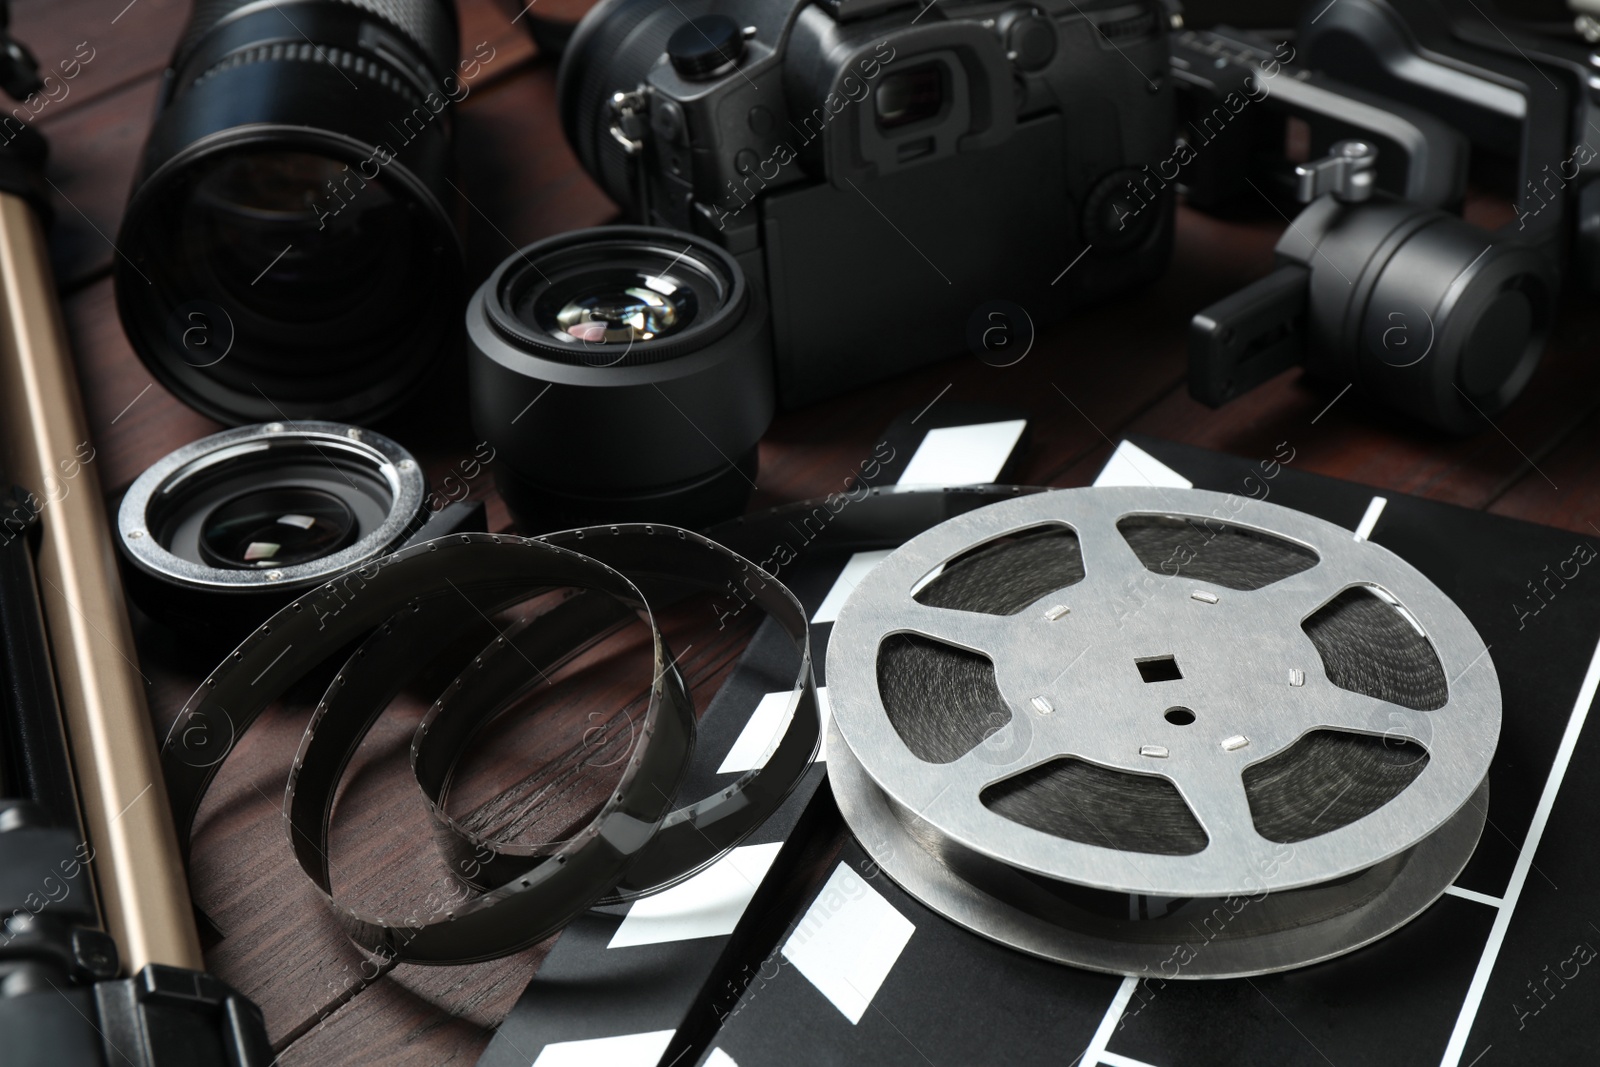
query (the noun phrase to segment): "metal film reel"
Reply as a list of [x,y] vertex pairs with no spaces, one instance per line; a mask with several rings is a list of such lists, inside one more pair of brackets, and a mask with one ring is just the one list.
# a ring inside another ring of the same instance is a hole
[[1279,506],[1196,490],[1108,488],[1056,491],[999,503],[949,521],[913,539],[867,574],[840,613],[830,640],[831,779],[846,820],[889,875],[929,906],[976,932],[1036,955],[1106,971],[1191,978],[1251,974],[1299,966],[1359,947],[1407,922],[1440,895],[1472,854],[1486,815],[1488,767],[1500,730],[1499,682],[1482,641],[1460,609],[1409,564],[1343,528]]

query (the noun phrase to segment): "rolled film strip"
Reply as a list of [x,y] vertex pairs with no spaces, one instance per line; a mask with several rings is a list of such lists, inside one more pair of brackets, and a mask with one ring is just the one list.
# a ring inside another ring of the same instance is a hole
[[[583,553],[618,569],[653,592],[673,596],[695,591],[716,592],[737,589],[776,622],[794,644],[800,666],[783,719],[789,725],[775,736],[758,765],[712,795],[669,814],[625,875],[599,902],[617,902],[664,889],[697,874],[747,837],[785,800],[815,756],[820,740],[820,724],[809,650],[809,630],[804,610],[791,592],[763,571],[715,541],[683,531],[640,525],[622,525],[563,531],[541,539]],[[434,816],[462,863],[468,847],[481,863],[486,884],[496,883],[544,852],[546,847],[485,838],[447,814],[444,799],[459,764],[474,736],[534,683],[524,666],[568,633],[585,629],[548,616],[516,631],[484,652],[441,696],[420,725],[412,752],[413,770]]]
[[[292,767],[285,803],[290,841],[300,862],[357,945],[389,959],[432,964],[468,963],[511,953],[541,940],[592,904],[663,889],[712,863],[762,822],[790,792],[817,750],[819,727],[804,613],[789,590],[748,561],[704,537],[671,527],[637,525],[568,532],[554,538],[585,547],[584,554],[542,540],[503,535],[456,535],[422,544],[362,567],[356,590],[336,581],[290,604],[257,630],[205,682],[179,716],[163,749],[163,762],[181,835],[186,840],[202,795],[235,740],[273,700],[347,643],[368,634],[337,674],[309,724]],[[442,788],[476,730],[505,706],[504,694],[489,695],[477,679],[485,667],[510,662],[496,652],[513,647],[525,658],[503,683],[555,668],[635,615],[650,627],[655,678],[618,783],[586,825],[558,842],[523,850],[468,835],[442,811]],[[469,857],[472,867],[454,867],[464,882],[485,891],[427,918],[370,915],[333,899],[327,855],[329,821],[341,773],[390,699],[428,662],[427,651],[460,622],[562,587],[583,590],[511,634],[498,637],[467,666],[480,717],[459,723],[436,705],[413,739],[413,764],[447,841],[447,855]],[[643,561],[641,579],[696,589],[742,583],[795,639],[800,662],[790,719],[767,764],[711,797],[673,811],[694,744],[695,710],[643,595],[629,577],[596,555],[626,566]],[[445,742],[439,757],[429,758],[429,731]]]
[[830,640],[830,780],[846,821],[888,875],[932,909],[986,937],[1039,956],[1106,972],[1172,978],[1241,976],[1297,967],[1353,950],[1405,924],[1445,891],[1472,853],[1486,817],[1488,768],[1500,727],[1500,686],[1482,641],[1460,610],[1408,563],[1332,524],[1274,505],[1195,490],[1107,488],[1041,492],[970,512],[915,537],[865,576],[840,612]]

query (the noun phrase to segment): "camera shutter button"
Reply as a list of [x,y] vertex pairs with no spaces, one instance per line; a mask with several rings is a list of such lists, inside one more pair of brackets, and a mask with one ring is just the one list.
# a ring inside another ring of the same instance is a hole
[[702,80],[718,76],[734,68],[745,54],[745,38],[739,23],[724,15],[709,14],[692,18],[673,33],[667,43],[667,55],[675,71],[686,80]]
[[999,18],[998,27],[1009,60],[1021,71],[1035,72],[1047,66],[1055,56],[1057,47],[1056,29],[1052,21],[1034,8],[1020,8],[1007,12]]

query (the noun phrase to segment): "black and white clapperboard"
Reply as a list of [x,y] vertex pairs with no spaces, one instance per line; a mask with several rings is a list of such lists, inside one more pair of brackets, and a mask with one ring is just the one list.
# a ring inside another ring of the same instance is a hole
[[[1346,527],[1402,556],[1448,594],[1472,620],[1493,656],[1504,696],[1504,726],[1491,771],[1489,822],[1470,864],[1434,907],[1386,939],[1328,963],[1253,979],[1201,981],[1120,978],[1041,961],[972,935],[920,905],[881,874],[858,843],[848,842],[815,892],[791,905],[778,899],[786,854],[802,848],[805,804],[820,784],[812,777],[761,834],[724,862],[767,873],[708,923],[714,895],[639,901],[625,914],[591,915],[568,929],[480,1063],[528,1065],[767,1067],[779,1064],[956,1065],[1030,1063],[1119,1067],[1207,1067],[1225,1064],[1392,1065],[1600,1064],[1600,787],[1580,768],[1600,762],[1600,726],[1584,729],[1600,678],[1600,539],[1408,497],[1375,497],[1369,488],[1296,471],[1284,454],[1247,460],[1141,437],[1120,444],[1095,484],[1190,486],[1268,499]],[[861,552],[825,581],[808,574],[796,592],[815,611],[814,648],[823,649],[833,611],[878,556]],[[788,907],[771,953],[740,957],[737,932],[763,908]],[[761,697],[736,677],[723,696],[757,712],[746,720],[764,742],[775,727],[761,723]],[[704,1022],[705,987],[737,977],[742,994]],[[707,747],[730,759],[741,731],[713,724],[707,714]],[[641,921],[675,937],[646,943]],[[769,691],[783,691],[789,682],[774,674]],[[746,660],[759,657],[760,632]]]

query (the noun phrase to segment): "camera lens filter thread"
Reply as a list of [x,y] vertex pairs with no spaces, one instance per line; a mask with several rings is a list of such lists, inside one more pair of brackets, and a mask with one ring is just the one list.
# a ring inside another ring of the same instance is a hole
[[1472,854],[1486,817],[1487,772],[1500,727],[1500,685],[1483,643],[1458,607],[1402,559],[1331,524],[1278,506],[1195,490],[1111,488],[1044,492],[973,511],[916,537],[867,574],[840,613],[830,644],[830,776],[844,818],[887,873],[927,906],[981,935],[1041,957],[1112,973],[1179,978],[1239,976],[1292,968],[1348,952],[1409,922],[1445,890]]
[[292,598],[397,547],[418,529],[426,496],[423,471],[408,451],[384,435],[338,423],[306,421],[269,423],[226,430],[177,449],[144,471],[125,493],[117,515],[118,542],[131,595],[148,615],[186,632],[202,629],[240,635]]
[[567,233],[530,246],[506,260],[475,294],[468,307],[469,377],[474,425],[503,458],[496,468],[496,482],[521,527],[534,532],[599,522],[666,522],[695,528],[740,512],[754,483],[757,444],[774,411],[773,366],[766,299],[727,252],[697,236],[654,228],[607,227]]

